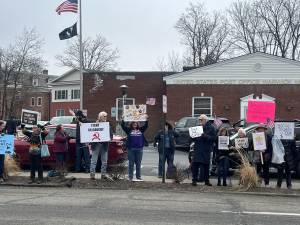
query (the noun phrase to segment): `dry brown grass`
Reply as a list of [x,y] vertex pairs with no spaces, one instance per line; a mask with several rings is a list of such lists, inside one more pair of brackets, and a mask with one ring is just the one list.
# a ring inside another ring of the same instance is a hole
[[4,173],[3,175],[5,179],[8,179],[9,175],[10,174],[14,174],[14,175],[19,172],[21,171],[19,166],[17,162],[16,162],[14,158],[13,158],[8,154],[5,155],[4,168]]
[[110,167],[108,171],[109,176],[115,181],[125,179],[125,176],[127,172],[127,168],[125,164],[126,163],[122,164],[121,164]]
[[256,171],[255,167],[251,165],[248,158],[245,154],[243,150],[244,149],[236,149],[241,159],[240,171],[240,185],[241,185],[247,190],[257,187],[259,184],[259,178]]
[[189,168],[186,168],[181,165],[177,163],[175,166],[176,169],[174,169],[171,179],[173,179],[174,183],[180,184],[181,183],[186,179],[188,178],[189,172]]

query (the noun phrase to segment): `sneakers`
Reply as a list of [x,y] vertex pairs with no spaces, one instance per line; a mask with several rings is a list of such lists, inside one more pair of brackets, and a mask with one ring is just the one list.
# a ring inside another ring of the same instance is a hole
[[95,173],[90,173],[90,178],[91,180],[95,180]]
[[192,184],[192,186],[197,186],[197,182],[195,181],[193,181]]
[[205,185],[207,186],[211,186],[213,185],[209,182],[205,182]]
[[6,181],[2,178],[0,178],[0,183],[4,183]]
[[101,176],[101,180],[113,181],[113,179],[106,174],[102,174]]

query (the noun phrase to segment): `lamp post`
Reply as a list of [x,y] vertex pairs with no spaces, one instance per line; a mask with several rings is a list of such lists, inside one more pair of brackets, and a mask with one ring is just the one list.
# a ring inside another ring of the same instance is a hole
[[[120,117],[119,112],[121,112],[119,109],[120,107],[120,103],[121,102],[117,101],[117,113],[116,122],[117,120],[116,127],[117,125],[116,130],[117,134],[123,136],[125,135],[121,127],[121,122],[120,122],[122,114]],[[122,108],[124,108],[125,100],[125,99],[127,96],[127,92],[128,86],[124,84],[119,87],[121,91],[122,97]],[[124,112],[123,109],[122,109],[122,113]]]
[[[125,100],[126,96],[127,98],[127,92],[128,86],[124,84],[120,86],[121,91],[122,95],[122,107],[124,110]],[[123,114],[123,109],[122,112]]]

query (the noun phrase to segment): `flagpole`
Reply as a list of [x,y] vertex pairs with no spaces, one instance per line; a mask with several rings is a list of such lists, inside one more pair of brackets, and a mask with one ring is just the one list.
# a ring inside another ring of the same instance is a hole
[[79,20],[80,32],[79,36],[80,52],[79,50],[80,58],[80,109],[83,110],[83,55],[82,38],[82,8],[82,4],[81,0],[79,0]]

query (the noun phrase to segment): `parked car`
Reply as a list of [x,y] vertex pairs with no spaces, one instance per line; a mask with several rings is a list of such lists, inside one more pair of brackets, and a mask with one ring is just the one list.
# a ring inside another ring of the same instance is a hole
[[[176,142],[176,148],[189,148],[191,143],[190,144],[189,128],[191,127],[198,126],[199,124],[199,122],[198,117],[183,117],[176,123],[175,128],[175,132],[177,132],[178,136],[175,140]],[[222,122],[223,124],[220,126],[223,127],[231,128],[231,126],[229,120],[225,118],[219,118]],[[213,117],[209,117],[209,121],[213,124],[215,118]]]
[[52,117],[49,123],[52,125],[67,124],[72,124],[73,122],[76,118],[75,116],[60,116],[58,117]]
[[[115,136],[114,134],[113,139],[110,143],[109,147],[108,160],[108,167],[112,166],[117,165],[124,162],[127,158],[127,152],[124,143],[124,138],[120,136]],[[14,143],[15,149],[15,153],[19,162],[21,167],[30,165],[29,156],[29,144],[26,140],[26,137],[22,136],[24,137],[17,138]],[[75,165],[76,153],[76,139],[75,141],[76,133],[76,125],[74,124],[64,125],[65,131],[72,137],[69,142],[69,149],[68,153],[67,162],[69,168],[73,169]],[[51,168],[55,168],[55,154],[53,153],[54,143],[54,134],[56,129],[56,125],[50,125],[46,127],[49,132],[46,138],[46,142],[49,148],[50,153],[50,157],[43,158],[43,165]]]

